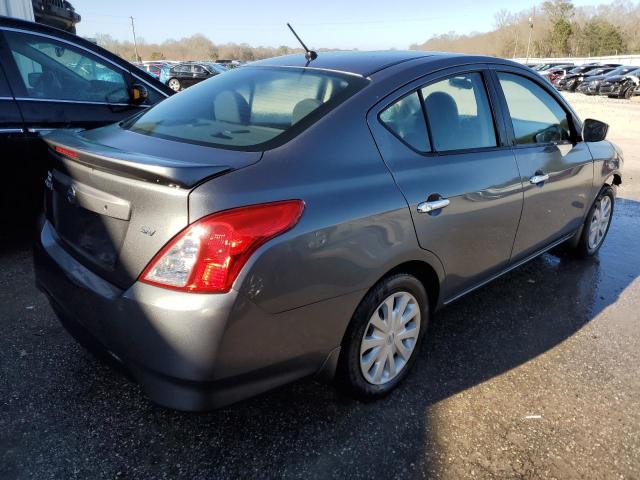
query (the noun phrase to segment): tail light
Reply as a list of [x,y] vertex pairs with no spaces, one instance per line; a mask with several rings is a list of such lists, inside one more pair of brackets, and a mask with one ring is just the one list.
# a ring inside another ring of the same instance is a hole
[[300,200],[287,200],[232,209],[205,217],[190,225],[172,239],[153,259],[139,277],[142,282],[166,288],[189,292],[210,293],[223,293],[229,291],[239,272],[256,249],[269,240],[287,231],[297,224],[304,209],[304,202]]

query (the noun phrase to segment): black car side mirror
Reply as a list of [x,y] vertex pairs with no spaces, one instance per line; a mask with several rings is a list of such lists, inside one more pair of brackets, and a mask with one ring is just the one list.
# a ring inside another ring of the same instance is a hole
[[593,119],[587,119],[583,121],[582,132],[582,137],[585,142],[597,142],[601,141],[605,139],[608,131],[609,125],[603,122]]
[[35,88],[41,80],[42,76],[43,76],[42,72],[30,72],[28,75],[28,83],[30,87]]
[[141,104],[148,98],[148,91],[146,87],[142,85],[138,84],[134,84],[131,89],[130,94],[130,99],[132,103],[136,105]]

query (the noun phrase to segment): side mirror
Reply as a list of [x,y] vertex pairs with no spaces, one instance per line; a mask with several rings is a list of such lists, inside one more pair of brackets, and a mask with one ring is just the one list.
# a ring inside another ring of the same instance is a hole
[[38,84],[40,81],[42,77],[42,72],[30,72],[28,75],[28,82],[30,87],[35,88]]
[[140,84],[134,84],[131,89],[130,94],[130,99],[132,103],[136,105],[141,104],[148,98],[148,91],[146,87]]
[[562,132],[561,128],[557,125],[552,125],[534,135],[535,142],[542,144],[549,143],[558,142],[562,141]]
[[593,119],[587,119],[583,121],[582,133],[582,137],[585,142],[597,142],[601,141],[605,139],[608,131],[609,125],[603,122]]

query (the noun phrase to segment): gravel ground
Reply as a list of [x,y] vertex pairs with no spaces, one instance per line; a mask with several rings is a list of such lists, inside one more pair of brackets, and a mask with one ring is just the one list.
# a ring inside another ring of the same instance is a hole
[[[185,414],[157,407],[145,399],[139,388],[83,351],[59,325],[43,296],[34,289],[30,253],[27,242],[0,240],[0,328],[0,478],[275,478],[535,478],[640,478],[640,251],[636,243],[640,235],[640,200],[638,182],[625,177],[610,233],[597,259],[581,262],[562,255],[547,254],[440,312],[433,321],[426,342],[413,371],[403,386],[381,402],[365,404],[341,396],[332,387],[307,380],[208,414]],[[566,95],[582,117],[593,116],[611,123],[611,138],[626,150],[627,172],[638,172],[638,123],[630,120],[640,113],[638,102],[620,102]]]

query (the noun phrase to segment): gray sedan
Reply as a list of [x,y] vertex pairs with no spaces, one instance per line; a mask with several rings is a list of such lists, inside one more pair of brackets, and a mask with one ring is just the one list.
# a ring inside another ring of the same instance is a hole
[[360,399],[375,399],[393,390],[410,371],[434,311],[561,243],[582,258],[596,254],[605,239],[613,213],[616,186],[621,183],[622,156],[618,148],[605,140],[607,125],[595,120],[580,121],[565,100],[535,72],[509,61],[494,58],[421,52],[323,53],[310,62],[301,54],[261,61],[207,80],[121,123],[84,132],[58,131],[46,137],[51,153],[44,213],[35,252],[36,278],[65,327],[84,345],[124,366],[155,402],[181,410],[203,410],[225,405],[308,375],[331,379]]

